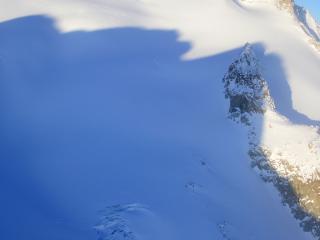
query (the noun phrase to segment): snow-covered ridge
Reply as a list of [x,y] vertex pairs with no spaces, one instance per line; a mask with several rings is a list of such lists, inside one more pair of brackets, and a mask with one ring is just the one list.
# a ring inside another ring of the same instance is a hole
[[294,11],[295,9],[295,15],[299,21],[301,25],[301,26],[308,35],[313,38],[317,41],[319,42],[320,40],[320,26],[319,24],[314,18],[308,10],[300,6],[296,5],[295,6]]
[[320,132],[319,127],[313,126],[292,124],[288,119],[277,112],[273,100],[270,95],[268,86],[262,75],[258,60],[249,44],[246,44],[243,51],[235,62],[231,64],[223,80],[225,85],[225,97],[230,100],[229,117],[235,121],[244,123],[248,130],[249,155],[252,160],[252,166],[258,169],[263,179],[274,184],[278,189],[283,197],[284,204],[289,205],[295,217],[302,220],[301,225],[313,233],[316,237],[320,237],[319,226],[320,223],[312,217],[318,218],[320,214],[319,204],[320,200],[318,192],[320,177]]
[[[251,125],[262,125],[260,126],[255,126],[256,129],[261,128],[261,139],[253,140],[258,144],[262,145],[271,151],[270,160],[279,173],[286,178],[292,174],[298,175],[303,180],[307,181],[320,178],[320,141],[319,128],[314,126],[300,125],[293,124],[285,117],[276,111],[275,105],[269,91],[268,85],[261,73],[259,62],[254,53],[250,44],[246,44],[243,51],[235,62],[231,64],[227,73],[223,79],[225,87],[225,97],[230,100],[230,105],[229,114],[232,119]],[[287,170],[287,163],[295,169],[292,172]],[[254,114],[264,114],[262,119],[257,118]],[[258,123],[254,122],[258,120]]]
[[293,0],[241,0],[241,2],[248,3],[266,4],[270,4],[275,6],[281,9],[286,9],[284,10],[292,11],[294,7],[295,4]]
[[307,36],[309,42],[316,50],[320,51],[320,26],[319,24],[308,10],[303,7],[300,6],[295,3],[294,0],[241,0],[242,3],[255,4],[265,4],[277,7],[281,10],[285,11],[291,15]]
[[320,52],[320,26],[319,24],[307,9],[297,5],[295,5],[294,8],[294,15],[301,27],[304,32],[308,35],[310,44],[316,49]]
[[[315,126],[301,125],[294,124],[281,114],[274,110],[268,110],[261,116],[254,116],[248,133],[249,141],[249,154],[253,161],[252,165],[259,173],[265,181],[273,183],[280,193],[283,202],[290,207],[291,211],[296,218],[300,220],[300,224],[305,231],[310,231],[318,239],[320,236],[320,224],[319,220],[320,214],[320,205],[319,186],[320,176],[320,134],[319,127]],[[258,129],[264,129],[260,135]]]

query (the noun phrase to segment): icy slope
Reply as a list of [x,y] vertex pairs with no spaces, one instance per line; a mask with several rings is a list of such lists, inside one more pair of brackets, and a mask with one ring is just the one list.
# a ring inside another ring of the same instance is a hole
[[295,6],[295,13],[303,28],[309,36],[315,39],[315,41],[320,41],[320,26],[308,11],[309,10],[304,9],[303,7]]
[[[228,103],[224,98],[222,80],[230,65],[241,54],[244,43],[251,42],[261,62],[263,75],[269,85],[270,91],[280,113],[296,124],[301,123],[307,124],[320,119],[318,108],[314,103],[319,101],[319,55],[308,43],[306,34],[291,16],[272,5],[243,5],[239,2],[220,0],[188,1],[122,0],[106,1],[66,0],[48,1],[0,0],[0,84],[1,136],[0,184],[2,191],[0,206],[2,215],[0,237],[7,240],[28,239],[36,240],[127,239],[205,240],[214,239],[312,239],[311,234],[303,232],[287,207],[283,207],[277,193],[273,187],[265,184],[250,167],[251,160],[248,156],[247,129],[227,119]],[[256,131],[262,134],[265,127],[261,124]]]

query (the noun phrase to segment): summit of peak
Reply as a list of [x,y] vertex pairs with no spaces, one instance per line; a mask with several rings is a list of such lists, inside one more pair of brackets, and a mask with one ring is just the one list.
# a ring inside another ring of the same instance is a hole
[[291,12],[292,12],[295,5],[295,4],[294,0],[277,0],[276,3],[278,7],[282,9],[289,10]]
[[277,7],[282,10],[286,10],[290,12],[294,12],[293,11],[295,4],[294,0],[241,0],[242,2],[255,3],[262,3],[271,4]]
[[264,113],[268,109],[274,109],[273,101],[270,95],[267,83],[263,77],[260,70],[259,62],[255,55],[251,45],[246,43],[243,50],[240,55],[239,58],[232,63],[229,68],[223,79],[225,90],[225,97],[230,99],[229,117],[249,125],[250,120],[249,116],[253,113]]
[[240,54],[239,59],[235,62],[237,63],[236,65],[238,69],[238,71],[243,73],[246,72],[256,73],[260,71],[259,66],[258,60],[250,43],[246,43],[241,53]]

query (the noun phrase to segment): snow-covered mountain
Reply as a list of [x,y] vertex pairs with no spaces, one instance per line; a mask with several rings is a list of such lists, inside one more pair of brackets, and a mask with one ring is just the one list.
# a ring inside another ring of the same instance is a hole
[[0,0],[0,158],[1,215],[0,226],[0,239],[13,240],[126,240],[208,240],[247,240],[320,239],[320,192],[319,188],[320,152],[319,109],[320,93],[320,34],[319,25],[308,12],[290,0],[90,0],[46,0],[40,1]]
[[[278,113],[270,94],[267,82],[263,79],[259,63],[250,45],[247,43],[239,58],[230,66],[228,71],[223,80],[225,84],[225,96],[230,101],[229,117],[239,123],[244,123],[248,129],[249,156],[252,160],[251,166],[256,168],[264,180],[273,184],[279,191],[282,197],[283,204],[289,206],[294,216],[301,221],[301,225],[305,231],[310,231],[317,239],[320,235],[319,208],[319,203],[320,199],[319,195],[320,165],[319,157],[320,149],[320,132],[319,127],[293,124],[285,117]],[[261,126],[265,130],[261,133]]]

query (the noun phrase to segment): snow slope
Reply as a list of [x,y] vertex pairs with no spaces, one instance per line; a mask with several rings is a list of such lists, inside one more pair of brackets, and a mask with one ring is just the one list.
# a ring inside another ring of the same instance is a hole
[[[126,239],[191,239],[260,239],[313,239],[311,234],[303,232],[287,207],[283,207],[277,192],[271,185],[266,185],[250,167],[246,129],[227,119],[228,103],[224,98],[222,80],[229,66],[240,54],[245,43],[251,41],[263,68],[263,73],[279,112],[295,124],[313,124],[320,120],[318,108],[320,84],[319,79],[320,55],[308,42],[309,37],[288,12],[280,10],[271,4],[259,3],[247,4],[230,0],[177,1],[133,0],[64,0],[48,1],[0,0],[0,109],[2,114],[0,120],[0,163],[1,209],[0,239],[12,240],[23,239],[37,240]],[[257,132],[263,133],[266,126],[257,126]]]
[[[320,121],[320,114],[314,103],[319,101],[319,86],[318,81],[319,55],[307,46],[305,42],[309,38],[291,17],[284,11],[280,12],[270,1],[250,1],[258,3],[247,4],[233,0],[221,0],[187,1],[179,0],[175,1],[165,0],[161,1],[149,0],[107,0],[96,0],[92,1],[80,0],[34,1],[14,0],[7,4],[5,0],[1,0],[0,20],[7,20],[22,16],[38,14],[44,14],[56,18],[56,24],[61,31],[88,30],[128,26],[147,28],[165,29],[176,30],[179,34],[179,39],[190,42],[193,48],[183,55],[188,59],[208,56],[242,46],[246,42],[258,42],[264,44],[267,53],[276,53],[280,57],[285,69],[285,74],[291,90],[292,105],[294,109],[312,119]],[[299,92],[308,92],[307,97]]]

